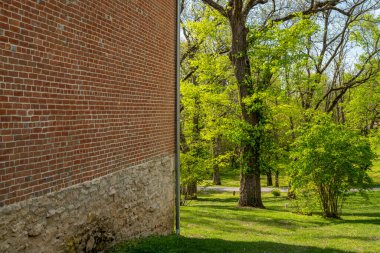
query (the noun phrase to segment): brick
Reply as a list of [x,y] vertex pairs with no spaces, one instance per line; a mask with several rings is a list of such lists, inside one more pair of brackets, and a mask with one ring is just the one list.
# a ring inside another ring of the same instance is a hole
[[78,1],[33,1],[11,0],[1,4],[0,21],[0,114],[1,149],[5,150],[0,157],[0,172],[1,178],[0,207],[55,191],[113,173],[155,157],[174,154],[175,118],[174,111],[175,87],[175,0],[145,1],[106,0],[92,1],[88,0]]

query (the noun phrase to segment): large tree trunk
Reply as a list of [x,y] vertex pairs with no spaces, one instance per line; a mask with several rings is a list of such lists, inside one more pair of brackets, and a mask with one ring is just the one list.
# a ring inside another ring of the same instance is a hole
[[260,188],[260,175],[253,171],[249,171],[245,173],[241,172],[240,183],[240,191],[239,206],[251,206],[259,208],[264,208],[261,198],[261,190],[259,191],[255,191],[254,189]]
[[250,206],[252,202],[253,204],[254,202],[254,192],[253,190],[254,186],[253,186],[255,177],[253,171],[250,171],[245,173],[241,170],[240,181],[240,192],[239,205],[242,206]]
[[[254,130],[259,124],[262,119],[260,111],[249,110],[243,102],[244,98],[251,97],[255,92],[255,88],[251,79],[251,70],[249,58],[247,54],[248,50],[247,35],[249,30],[246,26],[246,21],[250,10],[255,6],[259,4],[264,4],[268,1],[263,0],[257,1],[229,0],[227,5],[223,6],[213,0],[201,0],[207,4],[227,18],[230,24],[232,35],[232,39],[230,55],[230,59],[234,68],[234,73],[239,87],[240,103],[242,111],[242,115],[245,122],[252,126]],[[259,143],[261,136],[256,134],[250,133],[252,139],[249,144],[246,144],[243,149],[243,155],[248,168],[244,168],[243,173],[241,173],[240,197],[239,204],[242,206],[248,206],[264,208],[261,197],[260,175],[259,156]]]
[[[247,40],[248,29],[245,25],[245,19],[232,13],[229,17],[230,24],[232,29],[232,44],[230,58],[234,68],[234,72],[238,83],[240,98],[240,103],[242,110],[243,119],[254,128],[260,123],[260,113],[256,111],[249,111],[244,102],[243,101],[244,98],[252,96],[254,92],[252,85],[250,69],[250,62],[247,53],[247,49],[248,45]],[[260,208],[264,208],[261,197],[260,175],[259,156],[259,147],[258,140],[252,140],[243,150],[243,157],[247,159],[248,169],[241,173],[240,190],[240,195],[239,206],[250,206]]]

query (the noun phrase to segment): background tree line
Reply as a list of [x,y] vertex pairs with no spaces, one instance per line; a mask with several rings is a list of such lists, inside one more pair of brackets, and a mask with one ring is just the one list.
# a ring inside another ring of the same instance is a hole
[[182,29],[181,52],[181,140],[182,192],[187,199],[196,197],[197,184],[212,175],[214,184],[221,184],[220,171],[236,168],[240,168],[240,194],[239,205],[264,208],[261,198],[260,175],[266,174],[270,180],[275,174],[277,185],[279,174],[288,175],[290,179],[289,193],[299,201],[302,210],[304,203],[318,202],[327,217],[338,217],[339,209],[351,188],[365,189],[371,186],[371,181],[367,174],[374,156],[373,149],[379,138],[380,103],[379,72],[380,35],[378,11],[380,3],[374,0],[287,1],[283,0],[213,0],[191,1],[183,0],[181,21]]

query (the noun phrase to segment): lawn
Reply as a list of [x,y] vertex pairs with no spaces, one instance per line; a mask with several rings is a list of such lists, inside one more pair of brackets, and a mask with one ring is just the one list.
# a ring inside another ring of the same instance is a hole
[[276,198],[267,193],[262,196],[267,209],[263,210],[236,207],[238,196],[234,196],[230,193],[217,193],[201,193],[198,200],[190,202],[188,206],[181,207],[181,237],[174,236],[160,237],[151,237],[147,239],[128,242],[117,246],[110,251],[114,253],[119,252],[171,253],[214,252],[268,252],[355,252],[380,252],[380,192],[369,192],[369,201],[362,198],[358,195],[350,197],[345,207],[341,220],[324,219],[318,214],[307,216],[294,213],[289,202],[284,196]]
[[[240,176],[239,172],[240,173],[238,169],[234,169],[236,170],[227,170],[221,171],[221,177],[222,185],[219,187],[239,187]],[[370,177],[373,179],[375,186],[380,188],[380,147],[378,147],[376,152],[378,156],[377,158],[373,160],[373,165],[370,170],[369,173]],[[288,179],[286,175],[281,175],[281,173],[279,179],[280,187],[288,187]],[[261,175],[261,183],[262,187],[266,187],[267,186],[266,181],[267,180],[265,175]],[[206,180],[200,185],[203,186],[213,186],[212,184],[212,180]],[[275,179],[273,174],[272,179],[274,184]],[[214,186],[217,187],[219,186]]]
[[373,165],[370,171],[369,170],[369,174],[374,181],[376,187],[380,187],[380,147],[379,147],[376,152],[378,156],[373,162]]
[[[227,170],[221,171],[221,180],[222,184],[221,186],[217,186],[213,185],[212,180],[206,180],[200,184],[200,186],[204,186],[223,187],[239,187],[240,181],[240,173],[239,169],[233,169],[235,170],[230,169],[232,170]],[[287,176],[285,175],[280,175],[279,178],[279,186],[282,187],[288,187],[288,183]],[[267,179],[266,175],[261,175],[261,183],[262,187],[267,187]],[[275,177],[273,173],[272,178],[273,184],[274,186],[275,181]],[[380,172],[379,175],[380,177]]]

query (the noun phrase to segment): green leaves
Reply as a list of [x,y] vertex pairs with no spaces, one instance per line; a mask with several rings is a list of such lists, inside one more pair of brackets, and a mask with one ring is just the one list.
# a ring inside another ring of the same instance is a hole
[[[201,182],[209,177],[214,166],[224,169],[228,167],[228,159],[233,155],[235,147],[233,143],[237,133],[236,129],[240,115],[237,87],[230,61],[225,51],[230,39],[227,21],[217,13],[208,8],[199,9],[201,18],[184,24],[192,40],[198,42],[197,50],[182,63],[182,73],[190,73],[195,70],[190,77],[181,82],[181,92],[183,109],[181,113],[181,120],[183,140],[188,148],[181,156],[182,172],[182,182]],[[215,152],[215,139],[220,139],[222,144],[219,151]],[[182,43],[185,50],[191,46]]]
[[350,99],[344,103],[344,107],[346,111],[347,124],[353,129],[360,131],[365,135],[376,135],[375,123],[380,116],[380,75],[375,80],[371,80],[359,87],[358,87],[351,91],[350,95]]
[[[286,22],[278,23],[268,22],[266,26],[259,26],[254,21],[250,24],[237,23],[233,27],[230,20],[208,7],[194,3],[194,17],[183,23],[187,31],[186,40],[182,42],[183,52],[190,51],[181,66],[183,78],[181,89],[183,110],[181,114],[183,136],[189,150],[181,160],[194,175],[183,175],[198,181],[206,178],[213,165],[217,164],[221,167],[228,167],[227,153],[239,154],[243,171],[249,171],[248,160],[255,156],[256,160],[249,165],[262,171],[290,167],[288,171],[295,178],[293,186],[299,189],[298,195],[310,199],[317,193],[322,207],[329,212],[335,212],[337,199],[341,199],[352,188],[366,188],[370,182],[366,174],[372,156],[367,140],[359,136],[358,131],[367,136],[372,136],[373,144],[380,138],[376,127],[379,115],[378,80],[374,77],[379,70],[378,57],[379,19],[370,15],[358,4],[352,16],[326,10],[315,15],[303,16],[300,12]],[[246,42],[238,34],[246,34],[245,28],[249,28],[248,45],[242,45],[236,51],[238,42]],[[219,153],[215,152],[215,140],[221,138],[224,150]],[[235,40],[231,42],[231,29],[234,29]],[[324,201],[335,208],[328,210]],[[333,123],[330,118],[335,122],[342,122],[345,126]],[[358,55],[353,61],[349,58]],[[292,150],[290,158],[287,153]]]
[[259,72],[263,73],[267,71],[271,73],[275,73],[280,69],[285,67],[288,65],[307,57],[302,51],[307,39],[317,28],[311,19],[306,19],[300,18],[299,21],[290,26],[285,26],[282,24],[275,24],[264,29],[260,29],[257,27],[250,27],[250,32],[248,35],[248,39],[250,47],[248,53],[250,57],[251,64],[254,70],[262,70]]
[[328,116],[322,116],[317,119],[301,130],[300,137],[295,141],[291,155],[292,161],[289,172],[293,179],[292,186],[297,190],[301,192],[309,191],[317,193],[323,210],[327,216],[332,214],[338,216],[338,202],[343,202],[345,195],[353,188],[361,190],[371,187],[371,181],[367,173],[374,155],[371,150],[368,140],[345,126],[336,124],[331,121]]

